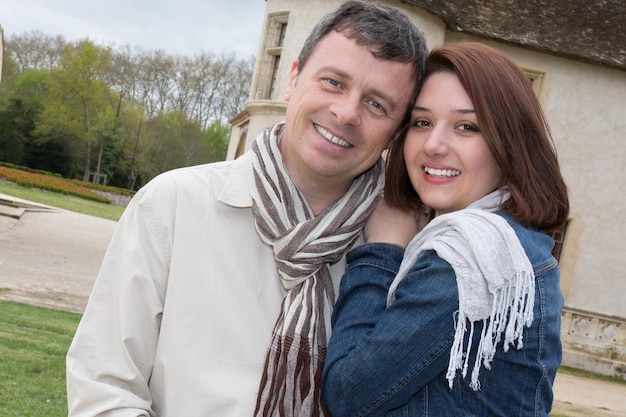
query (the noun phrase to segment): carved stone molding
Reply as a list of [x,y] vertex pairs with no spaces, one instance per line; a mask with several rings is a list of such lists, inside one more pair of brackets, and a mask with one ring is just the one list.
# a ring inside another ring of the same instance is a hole
[[576,309],[564,308],[562,312],[561,336],[564,352],[564,365],[580,368],[580,363],[572,364],[565,363],[575,356],[577,362],[587,362],[587,366],[581,366],[586,370],[593,371],[603,374],[609,374],[626,379],[626,320],[621,318],[608,316]]

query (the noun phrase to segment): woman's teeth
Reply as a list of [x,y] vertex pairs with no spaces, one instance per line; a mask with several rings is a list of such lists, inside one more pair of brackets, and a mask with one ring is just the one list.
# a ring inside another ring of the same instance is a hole
[[424,167],[424,171],[428,174],[435,177],[440,177],[444,178],[449,177],[454,177],[460,175],[460,171],[456,170],[432,169],[434,168]]

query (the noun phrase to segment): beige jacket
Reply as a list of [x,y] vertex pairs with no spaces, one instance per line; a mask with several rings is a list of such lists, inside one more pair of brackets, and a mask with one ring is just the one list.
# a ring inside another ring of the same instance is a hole
[[[166,417],[195,416],[236,417],[252,415],[267,347],[285,293],[278,278],[271,249],[261,242],[255,230],[249,186],[251,175],[251,160],[249,152],[236,160],[180,169],[160,175],[138,192],[127,208],[114,233],[85,312],[67,356],[67,384],[69,416],[153,416]],[[336,287],[346,265],[344,259],[331,268]]]

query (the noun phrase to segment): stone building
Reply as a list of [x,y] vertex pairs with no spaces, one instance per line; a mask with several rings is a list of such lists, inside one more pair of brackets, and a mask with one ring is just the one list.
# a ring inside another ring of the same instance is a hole
[[[546,113],[556,144],[563,173],[569,186],[571,214],[565,229],[556,236],[558,257],[562,273],[561,287],[566,300],[562,318],[562,336],[564,347],[564,365],[626,378],[626,245],[621,238],[626,236],[626,193],[621,189],[620,179],[626,176],[626,2],[622,0],[490,0],[389,0],[384,2],[402,9],[425,34],[429,47],[468,40],[481,42],[504,52],[522,67],[532,82]],[[232,130],[227,158],[232,159],[249,149],[252,140],[267,126],[283,118],[286,106],[283,97],[290,68],[311,28],[321,16],[340,4],[342,0],[322,0],[311,2],[299,0],[266,0],[264,22],[250,94],[245,110],[231,120]]]

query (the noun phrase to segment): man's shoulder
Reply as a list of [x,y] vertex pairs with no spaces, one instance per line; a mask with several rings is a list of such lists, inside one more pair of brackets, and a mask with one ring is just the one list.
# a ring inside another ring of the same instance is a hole
[[197,186],[202,184],[221,183],[225,182],[232,172],[243,172],[247,174],[252,163],[246,161],[243,156],[235,160],[229,160],[178,168],[161,173],[150,181],[146,186],[159,188],[164,187],[174,187],[176,188],[187,185]]
[[174,179],[199,176],[218,175],[228,173],[237,160],[224,160],[226,161],[221,161],[202,164],[178,168],[165,172],[154,178],[165,177],[170,177]]
[[177,207],[192,207],[205,205],[210,201],[222,203],[232,207],[243,208],[251,207],[252,199],[249,189],[252,170],[252,159],[249,151],[235,160],[222,161],[179,168],[161,173],[150,181],[139,190],[133,199],[139,206],[161,207],[165,210],[173,210]]

